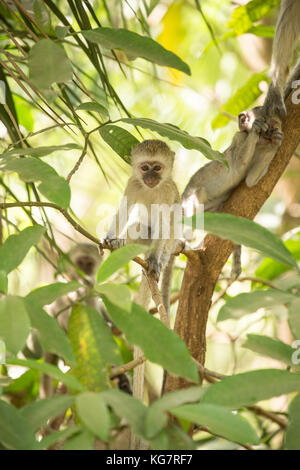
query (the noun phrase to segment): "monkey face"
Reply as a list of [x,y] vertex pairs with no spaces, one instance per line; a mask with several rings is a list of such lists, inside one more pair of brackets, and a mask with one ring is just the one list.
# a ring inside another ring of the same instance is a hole
[[89,275],[93,275],[94,273],[95,267],[95,263],[94,259],[90,256],[86,255],[79,256],[81,257],[76,258],[75,263],[85,274]]
[[142,179],[146,186],[147,186],[151,189],[155,187],[160,183],[164,167],[159,161],[144,161],[146,162],[142,162],[139,166],[139,171],[142,177]]

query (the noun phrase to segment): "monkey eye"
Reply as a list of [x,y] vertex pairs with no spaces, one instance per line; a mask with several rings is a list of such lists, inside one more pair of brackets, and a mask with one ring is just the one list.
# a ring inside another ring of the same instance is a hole
[[161,170],[161,166],[157,165],[154,166],[154,171],[160,171]]
[[144,165],[141,167],[142,171],[148,171],[149,170],[149,166],[148,165]]

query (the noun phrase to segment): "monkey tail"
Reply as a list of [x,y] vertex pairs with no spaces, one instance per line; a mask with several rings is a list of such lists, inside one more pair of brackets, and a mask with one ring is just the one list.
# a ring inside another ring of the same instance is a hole
[[174,265],[175,257],[174,255],[171,255],[167,264],[163,272],[162,280],[161,285],[162,298],[164,306],[169,317],[170,311],[170,295],[171,291],[172,275]]

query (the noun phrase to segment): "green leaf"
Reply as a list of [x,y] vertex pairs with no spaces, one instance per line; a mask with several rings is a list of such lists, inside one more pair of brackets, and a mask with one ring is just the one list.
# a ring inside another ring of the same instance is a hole
[[199,401],[204,393],[204,387],[195,386],[188,388],[168,393],[161,398],[157,400],[148,408],[147,413],[145,419],[145,433],[148,438],[152,438],[161,431],[166,424],[168,420],[168,416],[165,412],[172,408],[182,405],[182,404],[197,401]]
[[131,292],[128,286],[119,284],[105,283],[107,284],[96,285],[95,290],[101,294],[106,296],[110,302],[126,310],[130,311],[131,307]]
[[94,102],[84,102],[86,103],[81,103],[76,109],[78,110],[82,110],[96,112],[100,114],[104,119],[107,119],[108,117],[108,112],[106,108],[102,105],[98,103]]
[[145,118],[125,118],[120,121],[122,121],[132,125],[137,126],[144,128],[149,129],[156,132],[162,136],[179,142],[187,149],[194,149],[200,151],[203,155],[209,159],[216,160],[224,161],[223,154],[219,152],[212,149],[208,141],[200,137],[191,136],[186,132],[182,130],[176,126],[169,123],[160,123],[151,119]]
[[71,316],[69,320],[68,333],[78,365],[73,369],[73,373],[88,390],[93,391],[100,391],[108,387],[108,366],[113,365],[121,365],[122,361],[120,353],[116,343],[114,340],[110,329],[104,320],[97,311],[86,305],[81,304],[74,307]]
[[41,183],[38,187],[39,190],[46,198],[64,208],[69,206],[71,194],[68,182],[62,177],[60,177],[52,167],[46,163],[34,157],[21,158],[13,157],[9,157],[0,159],[0,169],[7,171],[17,172],[22,180],[26,182],[30,182],[41,181]]
[[96,282],[101,283],[108,279],[108,278],[131,260],[138,255],[147,251],[149,248],[143,245],[131,244],[120,248],[112,252],[108,258],[101,264],[96,275]]
[[34,448],[37,443],[34,435],[33,430],[30,425],[21,415],[16,408],[0,399],[0,440],[2,444],[10,449],[23,450],[29,450]]
[[47,89],[54,83],[64,83],[70,80],[72,80],[73,74],[72,66],[62,46],[49,39],[42,39],[34,44],[29,53],[29,58],[28,62],[29,70],[29,77],[35,86],[41,89]]
[[[284,264],[292,267],[296,267],[296,262],[293,256],[278,237],[268,230],[260,225],[250,220],[245,218],[223,213],[204,213],[204,227],[206,231],[222,238],[230,240],[238,244],[247,246],[256,250]],[[191,218],[184,218],[185,224],[192,226],[198,216],[196,215]]]
[[[24,126],[29,132],[33,132],[34,128],[34,121],[32,113],[32,108],[24,98],[18,95],[14,94],[13,93],[13,98],[16,109],[18,121],[20,125]],[[1,154],[0,157],[2,156]]]
[[268,76],[264,73],[259,73],[251,76],[251,77],[242,87],[238,89],[230,99],[222,106],[220,112],[213,120],[211,124],[212,128],[215,129],[222,127],[226,125],[230,122],[230,118],[225,114],[228,113],[231,115],[238,116],[240,112],[245,110],[251,108],[254,103],[262,93],[262,92],[259,86],[262,81],[268,81]]
[[300,427],[300,394],[297,394],[291,402],[289,406],[288,412],[289,416],[289,424],[286,431],[285,440],[285,448],[289,450],[299,450],[300,446],[300,435],[299,431]]
[[257,21],[268,14],[273,8],[279,4],[280,0],[266,0],[262,2],[261,0],[253,0],[244,5],[240,6],[234,9],[231,19],[227,26],[235,31],[239,35],[247,32],[252,28],[253,22]]
[[29,298],[24,298],[25,303],[28,315],[30,319],[32,327],[36,329],[37,331],[38,338],[44,350],[56,354],[64,359],[68,364],[72,364],[76,363],[73,351],[67,336],[63,330],[60,327],[55,318],[49,315],[42,309],[38,303],[33,303]]
[[[268,280],[272,280],[281,274],[287,271],[289,268],[271,259],[267,258],[262,261],[258,269],[256,270],[255,275],[256,277],[260,277]],[[292,254],[295,260],[298,261],[300,260],[300,232],[295,234],[283,243],[286,247]]]
[[231,441],[237,442],[241,444],[258,444],[259,440],[257,435],[249,423],[240,416],[221,406],[212,404],[203,404],[190,404],[177,407],[170,410],[170,413],[174,415],[178,418],[184,419],[203,426],[207,426],[212,433],[222,436]]
[[107,405],[111,406],[116,414],[120,417],[125,418],[127,422],[130,426],[136,435],[140,437],[144,437],[144,419],[147,407],[134,397],[115,389],[116,390],[109,390],[101,392],[101,396]]
[[180,59],[177,55],[170,51],[165,49],[162,45],[148,37],[145,37],[126,29],[117,29],[101,27],[81,32],[86,39],[99,44],[103,47],[110,49],[122,49],[127,53],[129,57],[141,57],[149,61],[160,65],[174,68],[183,72],[188,75],[191,75],[190,69],[188,65]]
[[112,304],[105,295],[103,299],[109,315],[113,322],[125,335],[130,343],[140,346],[146,357],[151,361],[159,364],[170,372],[195,382],[199,382],[197,367],[190,355],[186,345],[183,341],[174,331],[170,330],[159,320],[150,315],[140,306],[133,301],[130,312]]
[[73,426],[62,430],[54,432],[53,432],[42,439],[38,444],[38,449],[47,449],[52,446],[56,443],[65,439],[81,431],[81,427],[79,426]]
[[57,25],[54,29],[55,34],[58,39],[64,39],[68,34],[69,30],[69,26],[64,26]]
[[37,244],[41,237],[45,233],[45,228],[39,225],[35,225],[25,229],[18,233],[9,236],[4,243],[0,248],[0,270],[8,274],[13,270],[18,267],[25,257],[30,248],[34,245]]
[[70,372],[64,373],[57,367],[47,363],[43,363],[33,360],[28,360],[20,359],[16,357],[10,357],[6,359],[6,364],[11,365],[18,365],[39,371],[62,382],[72,389],[79,392],[84,391],[84,387],[81,384]]
[[93,434],[89,432],[90,431],[84,429],[76,435],[72,435],[64,444],[62,448],[62,450],[76,450],[74,451],[83,450],[94,450],[94,438]]
[[250,33],[260,37],[273,38],[275,33],[275,27],[261,24],[257,24],[259,25],[252,26],[248,31],[248,33]]
[[138,144],[139,142],[135,137],[126,130],[120,127],[113,125],[105,125],[99,129],[99,132],[104,141],[122,158],[125,162],[130,164],[130,157],[132,148]]
[[44,3],[39,0],[34,0],[34,16],[35,20],[42,32],[47,34],[51,34],[51,19],[49,10],[47,8]]
[[300,386],[300,373],[292,373],[284,370],[272,369],[263,369],[261,370],[256,370],[239,374],[225,378],[218,382],[211,385],[203,396],[201,403],[211,403],[233,409],[237,409],[246,406],[252,405],[262,400],[266,400],[274,397],[293,392],[298,391]]
[[54,418],[63,413],[66,409],[71,407],[73,404],[75,399],[73,396],[64,394],[65,395],[55,395],[49,398],[44,399],[35,401],[26,405],[22,407],[19,411],[21,415],[31,426],[34,431],[36,431],[47,424],[47,421]]
[[243,347],[251,350],[265,356],[281,361],[289,366],[293,367],[297,370],[300,370],[300,366],[294,365],[292,359],[293,354],[294,350],[291,346],[277,339],[276,339],[262,335],[248,334],[247,336],[247,340],[243,343]]
[[8,289],[8,282],[7,273],[3,270],[1,270],[0,273],[0,293],[2,293],[6,294]]
[[78,282],[73,281],[65,283],[59,282],[40,287],[35,289],[29,293],[26,297],[27,301],[34,304],[38,304],[40,306],[48,305],[50,304],[62,296],[68,294],[68,293],[76,290],[83,286]]
[[288,309],[288,321],[292,332],[295,339],[300,339],[300,314],[299,316],[300,308],[300,299],[295,298],[293,302],[289,304]]
[[81,394],[77,395],[76,400],[76,409],[80,419],[83,423],[92,433],[98,437],[103,441],[107,441],[109,433],[110,427],[110,415],[107,407],[100,393],[86,392]]
[[0,337],[5,343],[7,350],[15,354],[19,352],[24,346],[30,331],[30,323],[22,297],[11,296],[7,296],[0,299]]
[[256,312],[260,308],[269,308],[273,306],[292,302],[296,297],[288,292],[272,289],[254,291],[240,294],[232,298],[229,298],[219,311],[218,321],[223,321],[230,318],[240,319],[244,315]]
[[44,146],[38,147],[32,148],[34,147],[20,148],[16,147],[0,155],[0,158],[18,156],[29,156],[42,157],[47,156],[54,152],[59,151],[65,151],[81,149],[80,145],[73,143],[67,143],[62,145],[56,146]]
[[171,422],[169,422],[167,427],[153,439],[150,441],[151,449],[156,450],[197,450],[197,443],[193,441],[183,429]]

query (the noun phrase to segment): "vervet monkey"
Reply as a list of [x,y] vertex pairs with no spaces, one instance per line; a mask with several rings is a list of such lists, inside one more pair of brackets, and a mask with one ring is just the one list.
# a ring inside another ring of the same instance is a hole
[[[271,117],[276,115],[282,119],[286,113],[284,101],[284,88],[287,81],[289,71],[289,67],[297,41],[300,36],[300,0],[282,0],[274,37],[271,70],[272,80],[264,103],[264,107],[266,115]],[[300,77],[300,61],[292,74],[294,80]]]
[[[229,169],[222,163],[215,160],[203,166],[192,176],[182,195],[182,203],[185,216],[191,216],[201,209],[201,203],[205,212],[219,212],[233,190],[241,181],[245,180],[248,187],[256,185],[265,174],[281,143],[283,135],[280,122],[274,118],[265,120],[263,107],[256,107],[249,111],[242,112],[239,116],[239,132],[236,133],[230,146],[224,153],[224,157],[227,161]],[[232,277],[236,277],[241,273],[238,252],[234,258],[235,262],[233,266]]]
[[[166,310],[169,310],[169,296],[172,267],[174,257],[172,253],[177,245],[174,234],[175,226],[175,216],[172,210],[177,205],[181,215],[180,198],[178,190],[172,178],[172,173],[174,161],[174,154],[165,143],[159,140],[145,140],[136,146],[131,152],[132,175],[128,182],[120,208],[108,233],[105,241],[107,245],[114,249],[129,243],[141,243],[149,246],[149,251],[146,257],[149,272],[154,274],[158,280],[161,270],[163,274],[162,284],[163,292],[163,300]],[[143,401],[144,391],[144,363],[134,369],[133,390],[133,395]],[[151,294],[146,277],[143,272],[137,302],[148,310]],[[142,449],[146,447],[144,442],[132,434],[130,449]],[[134,347],[134,358],[138,357],[142,354],[138,347]],[[162,216],[156,210],[160,207],[166,211]],[[164,238],[165,229],[169,237]]]

